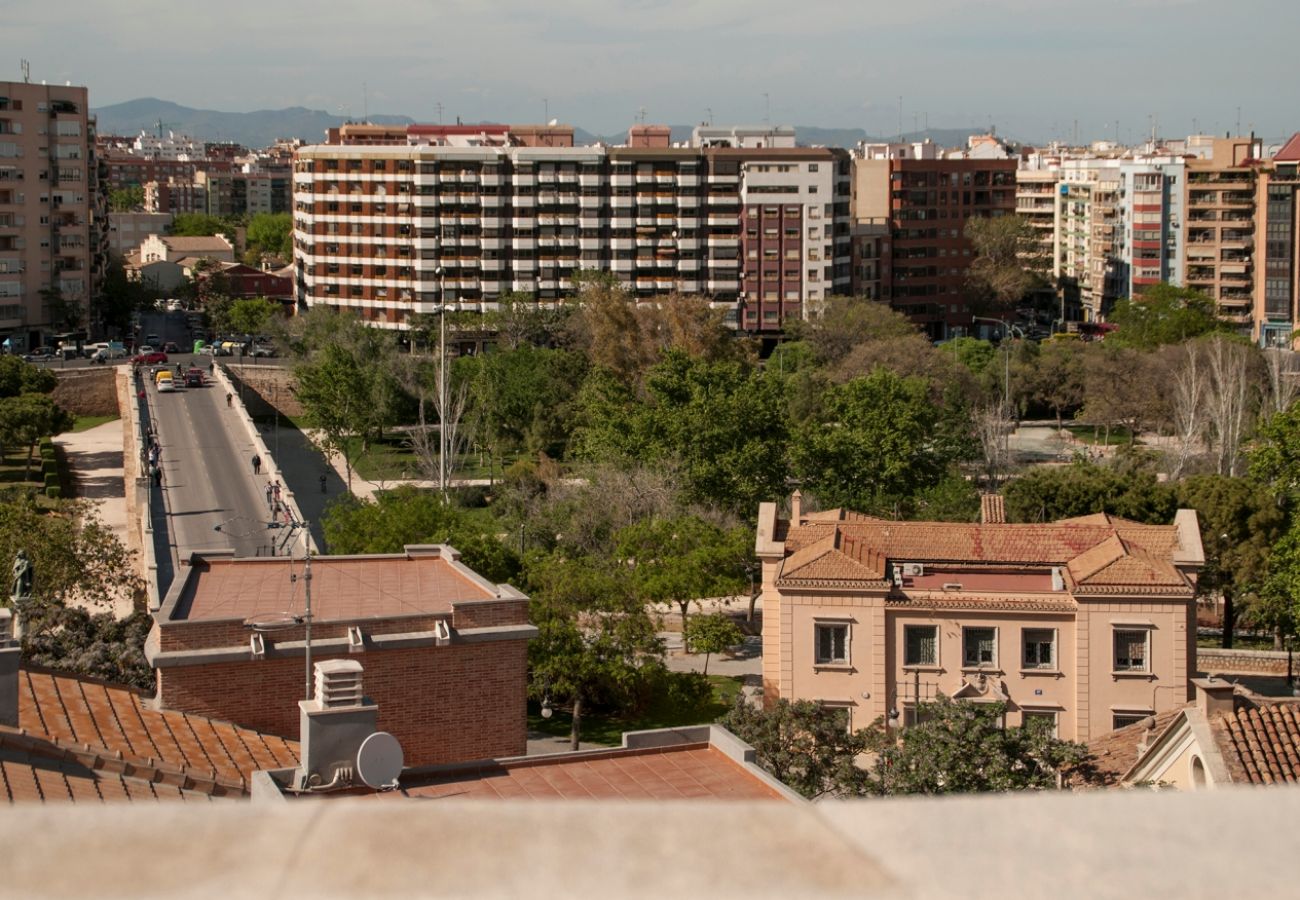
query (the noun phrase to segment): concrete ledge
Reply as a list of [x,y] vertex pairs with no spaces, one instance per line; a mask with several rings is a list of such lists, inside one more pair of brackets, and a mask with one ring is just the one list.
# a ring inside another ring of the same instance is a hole
[[[5,893],[50,898],[288,895],[324,898],[365,896],[530,897],[819,897],[1003,898],[1046,894],[1057,900],[1104,897],[1277,897],[1294,895],[1294,832],[1278,824],[1300,820],[1300,789],[1263,788],[1192,793],[1129,791],[1083,794],[1036,793],[927,799],[869,800],[800,805],[738,802],[608,803],[456,800],[412,802],[341,798],[321,803],[12,806],[0,820],[0,842],[17,849],[6,858]],[[202,852],[158,853],[158,835],[179,835]],[[1206,851],[1207,823],[1211,823],[1213,852]]]

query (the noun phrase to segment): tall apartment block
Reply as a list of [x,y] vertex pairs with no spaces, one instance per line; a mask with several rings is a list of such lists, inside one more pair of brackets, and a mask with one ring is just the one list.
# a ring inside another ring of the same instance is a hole
[[1268,166],[1262,167],[1259,174],[1255,228],[1255,250],[1263,253],[1254,266],[1255,282],[1254,307],[1255,337],[1265,346],[1291,347],[1300,309],[1300,239],[1300,231],[1297,227],[1297,212],[1300,206],[1300,135],[1296,134],[1274,154]]
[[854,159],[853,220],[861,225],[885,220],[890,230],[889,261],[881,276],[881,294],[937,340],[965,333],[974,322],[964,282],[974,254],[964,229],[972,217],[1009,215],[1016,211],[1016,159],[942,158],[933,144],[876,144],[860,146]]
[[1220,315],[1248,334],[1253,330],[1255,285],[1254,253],[1255,249],[1259,183],[1257,172],[1262,151],[1261,143],[1253,138],[1229,138],[1215,140],[1208,158],[1187,159],[1184,192],[1187,222],[1187,237],[1185,247],[1185,284],[1214,298]]
[[85,87],[44,85],[25,82],[0,82],[0,334],[16,352],[45,343],[54,334],[93,328],[91,302],[107,258],[106,196],[95,150],[94,121],[88,114],[88,93]]
[[758,333],[777,333],[787,318],[802,316],[806,304],[850,287],[849,156],[845,151],[765,145],[729,146],[727,135],[709,136],[710,146],[669,147],[667,129],[634,128],[627,147],[575,147],[556,126],[412,126],[406,129],[343,126],[329,144],[300,147],[294,157],[295,261],[299,304],[350,309],[372,324],[401,330],[411,315],[432,312],[441,301],[464,308],[488,308],[513,291],[546,302],[571,293],[574,273],[584,268],[613,272],[637,299],[675,292],[698,295],[736,315],[739,326]]

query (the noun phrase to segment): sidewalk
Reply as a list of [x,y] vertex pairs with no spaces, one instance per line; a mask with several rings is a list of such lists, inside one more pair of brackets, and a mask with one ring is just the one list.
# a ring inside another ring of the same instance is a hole
[[[97,508],[101,519],[126,547],[132,546],[128,531],[123,464],[123,419],[118,419],[79,433],[65,433],[54,438],[54,443],[64,449],[73,483],[74,496],[91,501]],[[132,610],[131,597],[113,598],[112,611],[119,618],[129,615]]]

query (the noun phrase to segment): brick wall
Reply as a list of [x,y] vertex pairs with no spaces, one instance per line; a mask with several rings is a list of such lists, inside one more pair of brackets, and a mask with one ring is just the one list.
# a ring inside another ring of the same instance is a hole
[[454,604],[453,626],[458,629],[489,627],[528,624],[528,604],[526,600],[513,600],[477,601],[461,604]]
[[[314,661],[330,658],[357,658],[364,668],[365,694],[379,704],[378,728],[392,733],[402,745],[407,765],[424,765],[525,754],[526,750],[526,641],[504,641],[313,656]],[[289,738],[298,739],[300,701],[303,697],[305,671],[303,657],[297,657],[170,668],[158,671],[158,695],[164,707],[223,720]]]
[[[190,621],[180,620],[160,626],[160,650],[165,651],[195,650],[247,646],[252,631],[241,621]],[[393,619],[371,619],[360,623],[363,634],[368,636],[412,632],[433,632],[440,617],[431,615]],[[317,622],[313,626],[312,636],[314,641],[347,637],[349,622]],[[305,636],[303,627],[293,627],[266,632],[265,638],[268,644],[304,641]]]
[[277,407],[281,414],[294,416],[303,414],[303,408],[296,396],[296,382],[291,369],[286,366],[240,364],[224,361],[225,368],[233,383],[238,384],[241,379],[246,389],[242,399],[251,415],[270,415]]

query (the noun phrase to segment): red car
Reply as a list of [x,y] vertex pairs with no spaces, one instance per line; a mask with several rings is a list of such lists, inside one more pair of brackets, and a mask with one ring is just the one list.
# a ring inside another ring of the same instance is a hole
[[150,365],[168,362],[168,357],[166,353],[159,351],[140,354],[132,358],[132,363],[138,365]]

